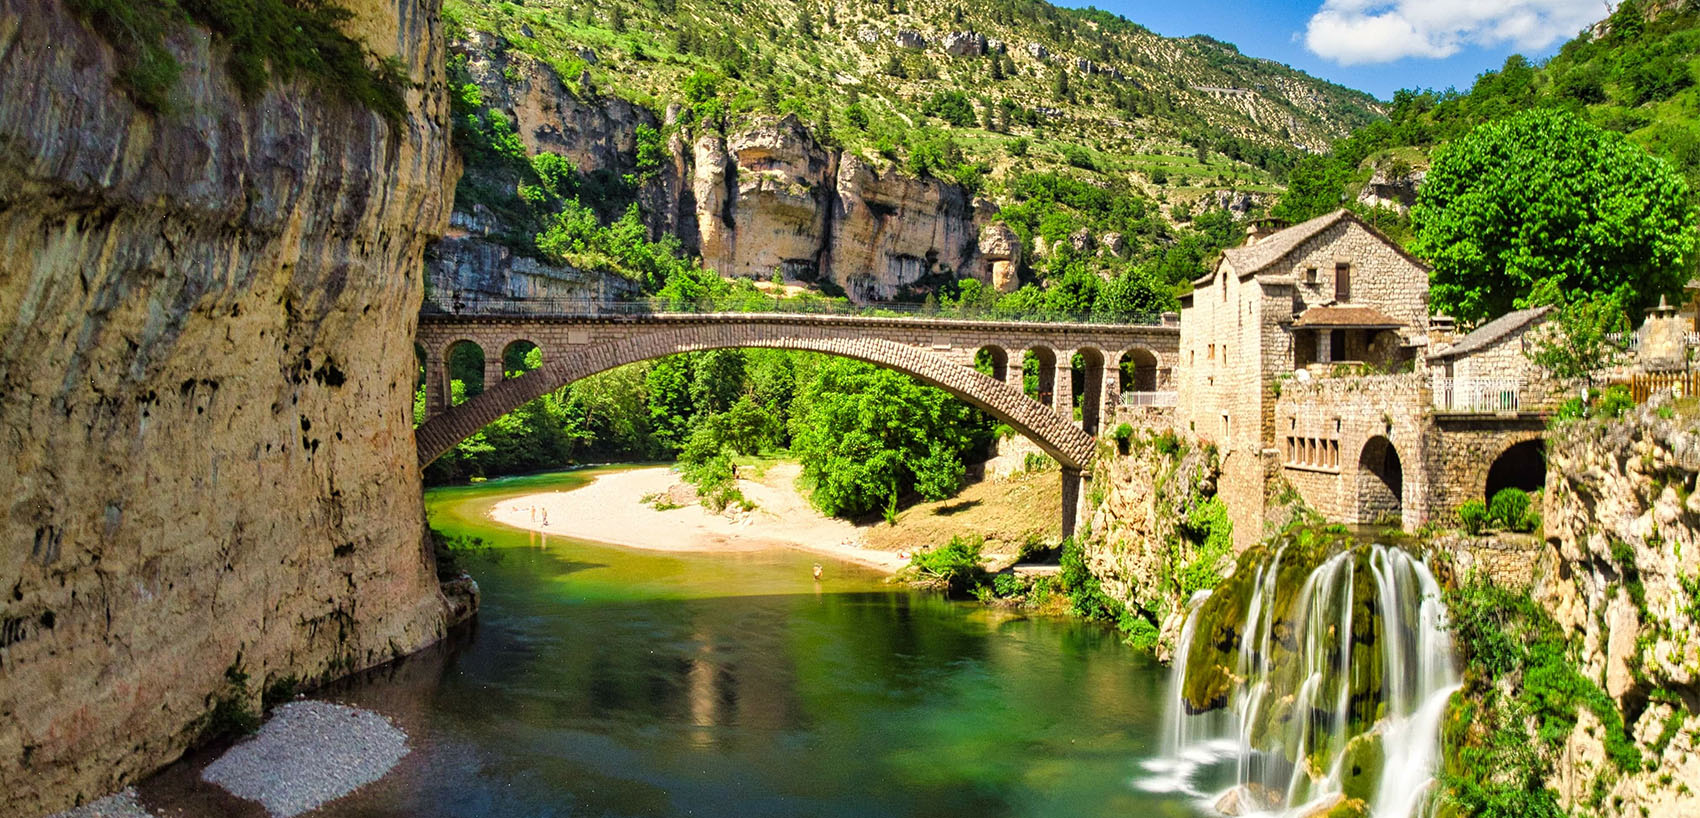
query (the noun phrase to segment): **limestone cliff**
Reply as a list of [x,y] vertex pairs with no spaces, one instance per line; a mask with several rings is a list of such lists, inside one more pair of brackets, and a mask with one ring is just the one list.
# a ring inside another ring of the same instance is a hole
[[1645,763],[1645,770],[1620,771],[1608,762],[1599,719],[1585,709],[1557,764],[1557,780],[1548,783],[1564,798],[1598,806],[1599,814],[1667,818],[1700,814],[1700,796],[1692,790],[1700,775],[1700,675],[1700,493],[1694,492],[1700,475],[1700,412],[1691,400],[1674,404],[1665,398],[1622,420],[1599,423],[1579,421],[1557,432],[1549,442],[1549,474],[1544,509],[1547,545],[1544,577],[1536,584],[1536,597],[1580,646],[1581,669],[1615,701]]
[[61,0],[0,0],[0,403],[0,788],[8,815],[33,815],[101,795],[179,755],[220,698],[252,704],[265,684],[290,676],[310,681],[370,666],[439,638],[448,612],[422,541],[423,513],[410,417],[420,259],[430,237],[445,229],[457,164],[450,151],[437,0],[342,0],[354,13],[348,32],[408,69],[407,116],[398,124],[298,84],[276,85],[246,102],[229,80],[218,40],[188,29],[168,41],[183,68],[175,111],[160,116],[140,110],[114,84],[116,57],[106,41],[69,13]]
[[1187,599],[1197,591],[1212,587],[1232,565],[1231,528],[1215,495],[1219,466],[1214,449],[1179,439],[1171,433],[1151,434],[1142,430],[1130,437],[1125,449],[1101,450],[1092,488],[1097,499],[1083,547],[1087,563],[1106,593],[1156,624],[1158,657],[1167,658],[1184,623]]
[[[724,135],[702,127],[689,135],[673,129],[662,168],[644,180],[637,195],[652,236],[671,235],[721,274],[819,285],[828,292],[843,291],[856,301],[887,300],[906,290],[921,292],[940,280],[969,276],[1013,290],[1021,242],[996,220],[997,207],[954,183],[912,176],[824,145],[794,116],[753,118]],[[527,154],[549,151],[569,158],[583,174],[633,174],[638,126],[664,129],[673,122],[631,102],[563,81],[549,64],[507,50],[494,35],[474,33],[469,41],[452,44],[487,105],[509,117]],[[496,260],[489,251],[467,246],[491,243],[490,230],[470,230],[470,236],[451,236],[431,266],[431,282],[514,295],[584,297],[597,289],[581,282],[587,274],[545,264],[514,286],[485,286],[484,281],[511,281],[511,269],[500,264],[479,267],[479,259]],[[462,201],[456,221],[479,222],[474,205]]]

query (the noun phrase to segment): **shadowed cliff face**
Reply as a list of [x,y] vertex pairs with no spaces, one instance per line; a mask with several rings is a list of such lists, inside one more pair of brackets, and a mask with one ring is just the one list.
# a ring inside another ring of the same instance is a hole
[[349,33],[410,68],[409,118],[394,130],[378,116],[296,85],[275,86],[253,104],[242,101],[222,68],[224,57],[203,31],[183,31],[171,43],[184,68],[174,114],[141,113],[114,85],[114,52],[55,0],[0,0],[0,422],[0,787],[10,814],[33,815],[101,795],[180,754],[216,700],[234,695],[255,703],[264,684],[279,678],[319,679],[378,663],[439,638],[447,612],[421,539],[423,518],[410,418],[420,261],[426,243],[445,228],[458,166],[449,149],[439,0],[352,0]]

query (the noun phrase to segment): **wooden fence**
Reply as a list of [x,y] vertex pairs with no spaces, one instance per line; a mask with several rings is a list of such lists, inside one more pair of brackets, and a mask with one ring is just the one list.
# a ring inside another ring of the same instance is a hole
[[1671,391],[1678,397],[1700,394],[1700,371],[1684,371],[1686,372],[1637,373],[1631,376],[1628,383],[1633,399],[1637,404],[1646,402],[1654,392]]

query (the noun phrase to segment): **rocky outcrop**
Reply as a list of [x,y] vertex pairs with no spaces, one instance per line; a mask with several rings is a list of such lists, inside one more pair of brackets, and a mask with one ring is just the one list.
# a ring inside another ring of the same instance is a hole
[[584,302],[588,304],[627,299],[638,294],[639,286],[634,281],[606,272],[580,270],[516,253],[511,247],[489,238],[496,219],[479,205],[470,212],[454,212],[448,232],[428,249],[425,261],[424,297],[429,308],[456,312],[478,299],[507,300],[521,299],[541,303]]
[[[963,187],[934,178],[916,178],[891,167],[881,167],[821,144],[796,116],[754,119],[724,135],[704,128],[691,137],[640,107],[616,98],[579,99],[554,77],[553,69],[526,55],[507,52],[492,35],[480,35],[453,48],[467,56],[468,70],[492,108],[510,113],[528,152],[550,151],[569,157],[584,172],[632,173],[637,126],[667,128],[669,161],[638,188],[638,200],[652,236],[673,235],[710,268],[727,275],[815,284],[860,301],[887,300],[907,290],[929,289],[938,280],[968,276],[1012,286],[1020,260],[1019,242],[988,255],[978,250],[978,236],[998,211],[989,201],[974,201]],[[558,293],[558,278],[579,279],[480,243],[502,230],[483,224],[480,214],[466,211],[455,216],[465,233],[451,236],[432,256],[429,282],[492,291],[524,292],[532,283]],[[572,282],[564,290],[575,293],[597,289]]]
[[1414,205],[1419,190],[1426,176],[1426,170],[1396,169],[1391,172],[1386,168],[1378,168],[1359,193],[1356,201],[1368,207],[1384,207],[1395,211],[1402,215],[1407,214]]
[[946,34],[942,41],[943,50],[949,55],[959,57],[975,57],[984,55],[988,49],[988,41],[984,35],[970,31],[959,31]]
[[1090,533],[1082,543],[1088,566],[1110,596],[1157,619],[1159,637],[1156,647],[1160,658],[1166,658],[1176,642],[1186,614],[1186,591],[1177,580],[1185,571],[1218,575],[1232,567],[1231,539],[1225,529],[1212,538],[1210,512],[1220,473],[1215,449],[1180,440],[1171,433],[1137,429],[1124,450],[1101,451],[1093,479],[1094,492],[1101,492],[1102,502],[1091,512]]
[[1549,468],[1544,510],[1546,540],[1545,573],[1536,586],[1536,597],[1581,647],[1580,668],[1615,701],[1648,768],[1621,773],[1607,762],[1599,721],[1585,709],[1557,764],[1558,781],[1551,783],[1561,794],[1605,792],[1615,815],[1674,816],[1700,814],[1700,796],[1681,783],[1700,780],[1700,721],[1692,715],[1700,712],[1700,493],[1694,492],[1700,475],[1700,419],[1692,403],[1679,405],[1664,397],[1618,421],[1576,421],[1557,432],[1549,442]]
[[0,791],[8,815],[36,815],[101,795],[178,756],[220,699],[251,708],[266,684],[291,677],[311,682],[382,662],[440,638],[449,615],[428,553],[410,415],[420,260],[429,238],[445,229],[457,167],[449,148],[441,26],[434,2],[350,0],[349,32],[405,67],[417,84],[406,91],[410,115],[393,127],[379,116],[297,84],[275,86],[250,102],[231,84],[219,46],[200,31],[170,39],[183,67],[174,114],[141,112],[113,82],[118,69],[113,49],[55,0],[0,0],[0,338],[0,578]]

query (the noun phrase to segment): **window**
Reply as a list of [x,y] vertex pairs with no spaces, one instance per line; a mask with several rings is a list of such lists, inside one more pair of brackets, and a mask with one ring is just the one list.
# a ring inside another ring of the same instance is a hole
[[1337,262],[1335,270],[1335,300],[1342,302],[1349,302],[1351,293],[1350,278],[1351,265],[1345,262]]
[[1346,359],[1346,340],[1345,331],[1341,329],[1336,329],[1331,331],[1329,336],[1330,350],[1329,361],[1341,361]]
[[1215,359],[1215,344],[1208,344],[1207,353],[1207,357],[1210,361]]
[[1309,267],[1305,269],[1304,278],[1304,282],[1307,284],[1316,284],[1318,279],[1318,269],[1315,267]]

